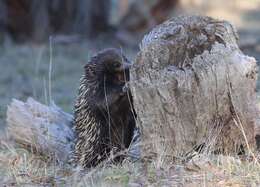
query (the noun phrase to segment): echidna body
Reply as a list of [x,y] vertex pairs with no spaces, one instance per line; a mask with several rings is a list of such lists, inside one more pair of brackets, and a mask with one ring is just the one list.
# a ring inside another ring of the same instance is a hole
[[111,152],[116,152],[121,151],[129,147],[130,145],[135,127],[134,112],[132,106],[132,99],[131,92],[126,87],[126,82],[129,81],[129,62],[123,54],[118,49],[107,49],[92,57],[89,63],[85,65],[85,72],[80,82],[79,93],[75,106],[74,121],[75,122],[74,126],[76,137],[74,156],[74,161],[84,168],[93,167],[109,156]]

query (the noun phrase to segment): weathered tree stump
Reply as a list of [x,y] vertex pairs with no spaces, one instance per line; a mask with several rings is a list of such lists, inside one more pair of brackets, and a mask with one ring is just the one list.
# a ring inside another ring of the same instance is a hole
[[244,55],[238,47],[236,30],[227,21],[219,21],[208,17],[192,16],[182,16],[167,21],[156,27],[148,34],[144,38],[140,47],[141,49],[137,57],[131,72],[131,85],[134,98],[134,103],[138,118],[138,122],[141,132],[141,156],[173,160],[177,158],[184,157],[193,150],[200,149],[228,154],[235,154],[255,148],[255,129],[258,125],[257,120],[258,110],[256,104],[256,87],[257,67],[255,59]]

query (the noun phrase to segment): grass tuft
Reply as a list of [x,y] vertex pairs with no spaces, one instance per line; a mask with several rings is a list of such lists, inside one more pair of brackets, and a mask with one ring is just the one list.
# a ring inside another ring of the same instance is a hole
[[[42,186],[46,185],[53,186],[144,186],[172,186],[176,185],[193,186],[260,186],[260,167],[255,163],[255,159],[251,156],[236,157],[219,155],[196,155],[187,163],[178,165],[172,164],[165,167],[158,167],[158,163],[151,162],[151,163],[132,162],[126,161],[119,165],[107,165],[102,167],[89,170],[84,172],[65,164],[58,164],[51,159],[47,159],[43,157],[34,155],[24,149],[19,148],[15,148],[11,142],[2,142],[0,150],[0,177],[1,185],[12,186],[30,185],[33,186]],[[260,159],[260,154],[256,153],[256,158]]]

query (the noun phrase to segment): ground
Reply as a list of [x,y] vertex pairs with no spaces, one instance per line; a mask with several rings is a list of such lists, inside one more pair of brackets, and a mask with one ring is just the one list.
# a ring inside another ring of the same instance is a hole
[[13,149],[9,146],[5,151],[0,151],[0,177],[1,185],[6,186],[92,186],[128,186],[132,187],[151,186],[190,186],[194,187],[201,186],[260,186],[260,169],[259,162],[255,162],[252,156],[241,158],[228,156],[214,155],[197,155],[192,160],[185,164],[176,164],[166,165],[165,163],[157,161],[150,163],[147,165],[139,162],[133,163],[127,161],[120,165],[112,165],[93,169],[84,173],[80,173],[76,169],[72,171],[69,166],[56,164],[41,157],[33,155],[22,149]]

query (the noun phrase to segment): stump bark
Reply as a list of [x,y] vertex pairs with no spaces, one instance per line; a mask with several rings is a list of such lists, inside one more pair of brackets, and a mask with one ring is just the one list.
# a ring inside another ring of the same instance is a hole
[[230,154],[236,154],[243,151],[252,150],[255,146],[255,130],[258,125],[257,118],[259,113],[256,103],[256,90],[257,67],[255,59],[244,55],[240,50],[237,44],[238,37],[236,31],[230,23],[213,19],[208,17],[192,16],[182,16],[167,21],[156,27],[144,37],[131,72],[131,87],[134,99],[134,104],[138,117],[137,122],[141,132],[141,156],[147,158],[173,160],[177,158],[186,158],[191,152],[200,150]]

